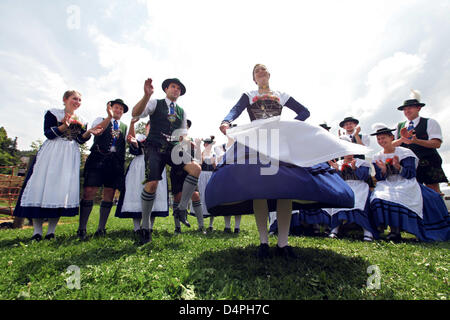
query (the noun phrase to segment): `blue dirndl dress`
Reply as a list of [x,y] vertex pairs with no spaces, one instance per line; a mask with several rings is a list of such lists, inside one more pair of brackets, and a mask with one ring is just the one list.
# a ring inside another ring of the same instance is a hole
[[[376,174],[377,184],[370,198],[370,208],[373,221],[375,225],[384,227],[391,226],[415,235],[420,241],[446,241],[450,239],[450,220],[448,212],[444,202],[440,195],[431,189],[418,183],[416,179],[416,170],[418,163],[418,159],[412,151],[406,148],[401,147],[397,147],[394,154],[385,154],[381,151],[373,158]],[[375,164],[375,160],[379,160],[390,163],[388,159],[392,158],[396,155],[399,157],[402,168],[400,172],[390,167],[386,176],[383,176],[379,167]]]
[[[269,212],[276,211],[276,199],[292,199],[292,210],[320,208],[324,207],[351,208],[354,204],[354,193],[336,171],[322,162],[353,153],[366,153],[366,148],[340,140],[322,128],[307,124],[302,121],[309,117],[309,111],[288,95],[275,91],[272,97],[258,96],[257,90],[244,95],[225,119],[227,121],[236,119],[243,110],[247,109],[252,123],[227,130],[227,134],[236,139],[235,144],[229,148],[214,172],[206,188],[205,197],[208,211],[215,216],[253,213],[253,199],[267,199]],[[279,117],[283,104],[298,113],[295,121],[281,121]],[[260,139],[265,137],[268,145],[263,145]],[[248,142],[249,138],[256,137],[253,141]],[[308,150],[302,150],[302,146],[307,146]]]
[[339,161],[342,176],[352,189],[355,195],[355,206],[350,209],[337,209],[333,208],[331,211],[331,220],[330,227],[332,229],[344,223],[353,223],[371,232],[375,239],[379,238],[377,230],[371,218],[369,211],[369,206],[370,202],[369,199],[370,193],[367,181],[369,177],[370,164],[365,161],[360,159],[356,159],[356,170],[354,170],[350,167],[345,167],[342,161]]
[[44,134],[47,138],[39,150],[26,177],[17,202],[13,215],[18,217],[35,218],[57,218],[63,216],[71,217],[77,215],[79,211],[79,192],[80,156],[79,145],[84,143],[89,139],[83,139],[82,135],[86,132],[87,123],[78,118],[78,124],[72,123],[65,132],[60,132],[58,128],[62,123],[65,115],[64,109],[51,109],[46,112],[44,122]]

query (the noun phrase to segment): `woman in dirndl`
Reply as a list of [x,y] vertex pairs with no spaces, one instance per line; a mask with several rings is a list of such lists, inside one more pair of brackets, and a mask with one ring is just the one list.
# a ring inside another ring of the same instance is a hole
[[[143,147],[150,128],[150,120],[145,125],[146,135],[135,133],[135,124],[140,118],[132,118],[129,131],[127,138],[130,153],[135,156],[128,167],[126,172],[125,183],[125,189],[121,192],[115,215],[117,218],[133,218],[134,232],[137,237],[140,237],[142,214],[141,195],[145,178],[145,165]],[[169,210],[168,189],[166,172],[164,168],[161,181],[159,181],[150,221],[150,232],[153,232],[153,228],[156,217],[165,217],[169,216]]]
[[[330,238],[337,238],[338,236],[340,226],[344,224],[355,224],[359,226],[363,229],[363,240],[369,242],[373,241],[374,237],[378,239],[378,234],[369,218],[369,186],[367,182],[370,175],[370,165],[367,161],[354,157],[354,155],[348,155],[338,161],[329,161],[330,165],[340,173],[342,177],[353,190],[355,197],[355,204],[353,208],[331,209],[331,221],[330,226],[332,229],[329,235]],[[341,137],[341,139],[346,139],[346,137]],[[352,142],[349,138],[348,142]]]
[[80,153],[79,146],[89,140],[91,134],[97,134],[102,130],[98,128],[93,128],[87,131],[87,123],[74,113],[81,105],[81,93],[72,90],[64,93],[63,100],[64,108],[49,109],[46,113],[44,119],[44,134],[47,139],[40,148],[26,177],[14,211],[14,216],[32,219],[34,231],[31,240],[42,241],[44,219],[48,219],[48,228],[45,239],[54,239],[57,224],[61,216],[72,217],[77,215],[79,210],[80,162]]
[[[354,202],[353,192],[337,173],[328,166],[320,163],[351,153],[367,153],[366,147],[342,141],[323,129],[303,122],[311,115],[308,110],[288,94],[269,89],[270,74],[264,65],[258,64],[253,68],[253,78],[259,89],[243,94],[238,102],[225,118],[220,127],[222,132],[235,139],[235,144],[227,150],[223,160],[217,167],[208,184],[205,194],[208,211],[215,215],[246,214],[254,214],[259,234],[260,244],[257,253],[257,258],[266,258],[270,256],[267,222],[269,211],[277,210],[278,234],[278,241],[275,253],[286,258],[296,258],[295,252],[287,243],[292,211],[300,208],[341,207],[353,208]],[[252,123],[229,129],[230,125],[244,110],[248,111]],[[295,120],[281,121],[280,117],[283,105],[297,113]]]
[[370,198],[370,210],[375,226],[383,228],[390,227],[390,232],[385,239],[397,242],[402,240],[400,232],[404,231],[413,234],[421,241],[445,241],[450,238],[449,215],[444,202],[437,192],[417,182],[416,177],[416,171],[418,164],[418,158],[411,150],[403,147],[397,147],[393,146],[394,137],[392,133],[396,129],[391,129],[382,124],[377,124],[373,126],[375,131],[372,135],[376,135],[378,143],[383,149],[374,156],[372,160],[376,173],[375,177],[377,181],[376,186]]

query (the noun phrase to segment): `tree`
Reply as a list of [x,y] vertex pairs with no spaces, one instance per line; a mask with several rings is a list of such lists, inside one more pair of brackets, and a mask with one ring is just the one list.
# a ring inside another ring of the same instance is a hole
[[[19,161],[19,150],[17,150],[17,137],[14,139],[8,138],[6,130],[4,127],[0,127],[0,166],[12,166],[16,165]],[[7,173],[11,170],[4,169],[6,170],[2,170],[3,173]]]

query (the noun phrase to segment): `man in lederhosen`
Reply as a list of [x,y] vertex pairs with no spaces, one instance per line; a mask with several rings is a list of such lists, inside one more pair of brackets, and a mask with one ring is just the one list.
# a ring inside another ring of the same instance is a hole
[[172,189],[177,189],[183,191],[178,207],[174,209],[173,215],[188,226],[187,217],[187,205],[198,184],[198,178],[201,172],[201,166],[193,160],[190,152],[183,152],[179,147],[185,144],[189,146],[191,141],[186,141],[187,130],[187,123],[186,112],[176,102],[179,97],[185,94],[186,89],[179,79],[175,78],[165,80],[162,84],[162,88],[166,95],[165,99],[150,99],[154,90],[151,79],[146,80],[144,86],[144,96],[132,110],[132,116],[142,118],[150,116],[150,131],[145,142],[145,149],[146,175],[145,186],[141,196],[142,204],[141,244],[151,242],[151,235],[149,227],[149,220],[152,211],[157,185],[166,164],[170,165],[172,170],[184,170],[187,174],[185,179],[175,183],[180,185],[174,186],[172,181]]
[[416,175],[417,181],[424,184],[437,192],[441,194],[439,183],[448,181],[442,168],[442,159],[437,151],[440,147],[443,141],[441,128],[439,124],[436,120],[429,118],[419,117],[420,109],[426,105],[420,101],[420,93],[413,89],[409,100],[405,100],[403,104],[397,109],[403,112],[408,121],[398,123],[395,134],[396,139],[393,145],[410,148],[419,159],[419,163],[417,168]]
[[84,169],[84,183],[83,198],[80,204],[80,213],[79,228],[77,234],[81,240],[87,239],[86,229],[90,213],[91,213],[95,196],[99,187],[104,187],[102,201],[100,207],[100,215],[98,227],[95,236],[104,236],[106,233],[106,223],[112,207],[115,190],[122,189],[124,182],[124,168],[126,144],[126,138],[127,128],[126,124],[120,121],[122,115],[128,111],[128,107],[120,98],[107,103],[107,108],[108,115],[105,119],[100,117],[93,121],[92,127],[99,127],[104,128],[104,132],[94,138],[94,142],[91,148],[91,152],[86,161]]

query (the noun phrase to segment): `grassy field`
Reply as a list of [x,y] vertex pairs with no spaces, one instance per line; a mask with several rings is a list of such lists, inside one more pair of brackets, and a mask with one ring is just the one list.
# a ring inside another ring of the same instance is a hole
[[[444,300],[449,298],[449,243],[417,243],[409,235],[406,242],[398,244],[382,241],[367,243],[349,238],[339,240],[324,238],[290,237],[290,243],[299,257],[296,261],[287,261],[276,257],[264,262],[258,261],[255,256],[259,238],[253,216],[243,216],[240,234],[224,234],[224,218],[216,218],[214,225],[215,231],[206,235],[196,232],[196,220],[190,216],[192,229],[183,227],[183,234],[177,236],[173,234],[173,218],[157,218],[152,242],[141,247],[132,232],[132,221],[115,218],[112,213],[107,225],[108,235],[103,238],[92,238],[86,242],[80,242],[75,235],[78,224],[77,218],[63,218],[57,228],[56,239],[49,241],[31,242],[32,228],[25,228],[21,230],[0,230],[0,299],[159,299],[275,299],[421,299]],[[94,207],[88,227],[88,233],[92,235],[95,231],[98,221],[98,207]],[[76,275],[67,271],[70,266],[77,266],[80,276],[79,289],[74,288],[75,281],[68,285],[68,280]],[[376,272],[370,270],[378,270],[380,286],[376,288]],[[276,237],[270,237],[271,249],[276,245]],[[368,279],[375,288],[367,287]]]

